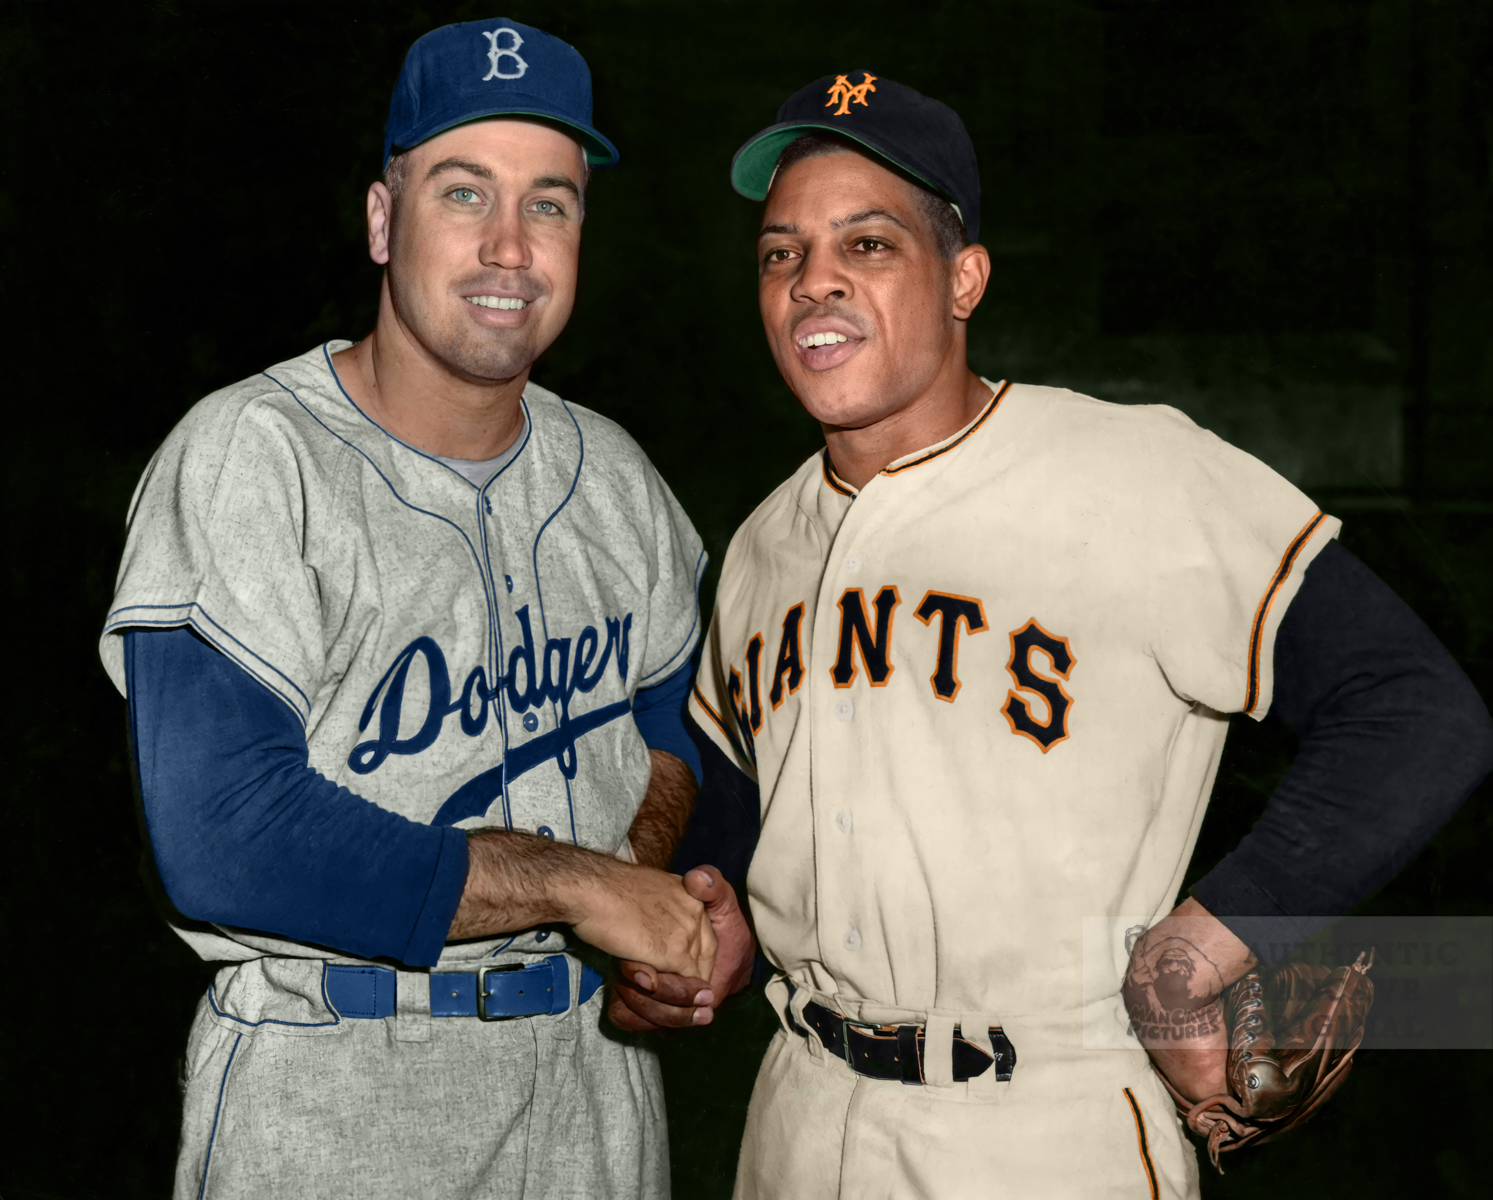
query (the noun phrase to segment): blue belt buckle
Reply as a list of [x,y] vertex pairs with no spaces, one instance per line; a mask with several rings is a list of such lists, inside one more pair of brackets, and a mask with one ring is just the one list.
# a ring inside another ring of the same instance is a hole
[[525,964],[485,966],[478,970],[476,1003],[477,1007],[477,1015],[481,1021],[499,1021],[514,1020],[529,1014],[489,1015],[487,1008],[488,992],[486,986],[486,979],[489,974],[517,972],[525,969]]

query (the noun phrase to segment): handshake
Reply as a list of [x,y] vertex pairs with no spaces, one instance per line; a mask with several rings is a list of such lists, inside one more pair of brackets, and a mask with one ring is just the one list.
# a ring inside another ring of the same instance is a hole
[[756,943],[735,893],[717,868],[702,865],[681,876],[534,835],[484,828],[468,834],[469,868],[466,885],[448,936],[451,941],[493,935],[550,923],[569,924],[580,938],[620,961],[609,995],[609,1016],[619,1028],[632,1032],[709,1023],[718,1004],[749,982]]
[[749,982],[755,954],[755,941],[733,888],[715,867],[700,866],[679,877],[644,867],[634,868],[617,906],[603,905],[574,926],[577,935],[618,958],[617,973],[609,986],[608,1017],[618,1028],[631,1032],[710,1024],[717,1006]]

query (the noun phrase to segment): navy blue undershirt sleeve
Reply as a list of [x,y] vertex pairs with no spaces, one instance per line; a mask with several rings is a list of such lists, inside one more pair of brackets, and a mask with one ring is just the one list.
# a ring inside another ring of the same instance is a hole
[[693,771],[697,784],[703,779],[700,755],[686,728],[685,709],[693,679],[696,658],[692,660],[661,683],[636,691],[633,700],[633,716],[645,743],[650,748],[667,752],[681,759]]
[[[1434,635],[1390,589],[1350,553],[1333,541],[1313,561],[1279,628],[1274,651],[1275,685],[1271,713],[1289,723],[1301,737],[1298,754],[1255,828],[1192,890],[1196,898],[1247,944],[1302,939],[1359,902],[1399,871],[1449,818],[1493,767],[1493,721],[1474,687]],[[1274,918],[1268,926],[1249,920]]]
[[293,711],[240,667],[186,629],[128,631],[124,636],[130,726],[148,834],[159,877],[172,904],[184,916],[221,925],[264,932],[366,958],[390,958],[415,966],[434,965],[440,954],[467,877],[467,844],[463,831],[414,823],[332,783],[309,766],[305,732]]

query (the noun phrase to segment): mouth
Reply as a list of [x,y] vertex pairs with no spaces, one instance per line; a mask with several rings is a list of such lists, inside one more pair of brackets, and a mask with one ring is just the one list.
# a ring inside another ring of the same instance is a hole
[[531,302],[520,297],[514,296],[482,295],[463,296],[468,303],[482,308],[511,311],[524,309]]
[[809,370],[818,371],[828,370],[843,364],[860,351],[866,340],[854,327],[841,320],[814,320],[800,327],[794,338],[794,345],[800,362]]

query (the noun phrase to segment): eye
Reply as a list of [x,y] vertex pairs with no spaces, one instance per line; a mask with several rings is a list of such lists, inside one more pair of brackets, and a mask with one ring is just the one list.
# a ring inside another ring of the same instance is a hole
[[853,245],[865,253],[874,253],[891,248],[889,244],[878,238],[859,238]]
[[481,203],[481,198],[472,188],[460,187],[449,192],[448,196],[462,205]]
[[794,252],[790,249],[786,247],[779,247],[768,251],[764,257],[764,264],[773,264],[785,262],[794,256]]
[[552,199],[542,199],[534,202],[530,209],[544,215],[562,216],[566,213],[562,205]]

